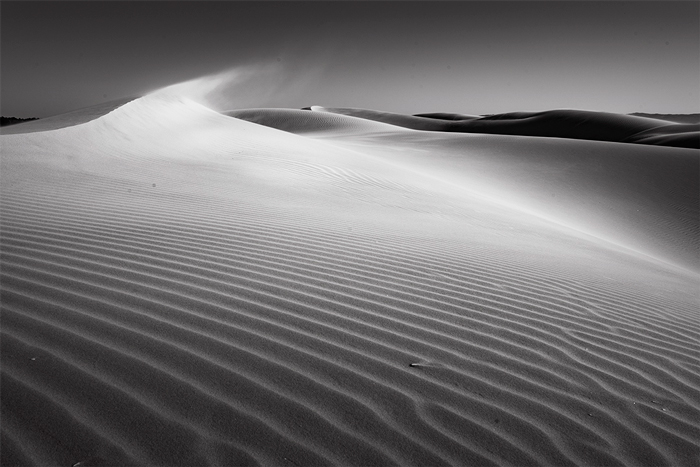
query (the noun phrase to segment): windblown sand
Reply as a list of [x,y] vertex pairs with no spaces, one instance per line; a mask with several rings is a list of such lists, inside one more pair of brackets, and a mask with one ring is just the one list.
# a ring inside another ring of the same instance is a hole
[[565,465],[694,466],[700,462],[700,336],[698,242],[699,154],[695,149],[545,137],[451,133],[410,129],[318,108],[311,111],[251,109],[227,116],[169,92],[158,92],[130,102],[88,122],[54,130],[1,136],[2,323],[2,465],[207,465],[314,466],[318,465],[481,466]]

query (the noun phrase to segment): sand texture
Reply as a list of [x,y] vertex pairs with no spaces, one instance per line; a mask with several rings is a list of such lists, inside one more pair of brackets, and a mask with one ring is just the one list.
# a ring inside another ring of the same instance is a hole
[[[1,342],[2,465],[73,466],[123,465],[395,466],[696,466],[700,460],[700,338],[698,240],[699,154],[693,149],[599,140],[623,127],[652,139],[670,137],[638,124],[653,118],[612,116],[609,126],[575,138],[457,132],[414,125],[426,121],[436,126],[479,119],[447,113],[391,120],[315,107],[311,110],[251,109],[221,113],[164,90],[139,98],[74,126],[1,137]],[[541,116],[518,116],[533,130]]]

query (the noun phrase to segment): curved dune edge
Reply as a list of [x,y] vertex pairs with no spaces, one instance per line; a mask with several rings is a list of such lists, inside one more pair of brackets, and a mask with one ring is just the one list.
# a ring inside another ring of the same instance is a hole
[[667,134],[652,135],[641,137],[636,137],[634,142],[642,144],[647,144],[663,146],[667,146],[693,149],[700,148],[700,131],[694,131],[690,132],[683,132]]
[[241,109],[221,112],[225,115],[283,131],[301,135],[309,135],[328,132],[334,135],[343,134],[353,134],[400,131],[395,125],[387,124],[362,118],[326,112],[314,112],[306,110],[260,108],[262,109]]
[[687,124],[689,123],[694,124],[700,124],[700,113],[688,114],[660,114],[638,113],[633,113],[629,115],[651,118],[659,120],[670,121],[668,122]]
[[[131,102],[97,120],[57,131],[3,137],[2,222],[2,465],[72,465],[79,462],[108,465],[694,465],[699,455],[700,385],[697,275],[611,247],[606,243],[420,174],[426,163],[390,159],[391,140],[398,155],[411,132],[349,134],[346,119],[320,137],[305,137],[224,116],[179,96],[155,94]],[[474,139],[511,152],[503,137],[481,136]],[[434,153],[436,142],[415,140],[410,143]]]
[[130,97],[111,101],[84,108],[58,115],[0,128],[0,135],[18,134],[39,132],[55,130],[83,124],[101,117],[135,99],[135,97]]
[[[347,108],[332,108],[313,106],[312,110],[351,116],[381,122],[415,130],[548,137],[642,144],[649,144],[676,147],[700,149],[700,124],[683,124],[639,116],[567,109],[538,112],[515,112],[477,117],[469,116],[462,118],[457,114],[426,114],[411,116],[365,109]],[[659,137],[651,138],[637,135],[654,131]]]

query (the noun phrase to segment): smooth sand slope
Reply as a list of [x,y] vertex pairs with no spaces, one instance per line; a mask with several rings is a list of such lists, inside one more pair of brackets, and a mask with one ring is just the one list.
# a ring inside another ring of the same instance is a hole
[[330,112],[255,109],[224,115],[166,90],[128,103],[88,123],[50,131],[1,136],[2,344],[2,465],[354,465],[481,466],[564,465],[693,466],[700,460],[700,326],[698,310],[698,150],[606,142],[418,131]]
[[80,109],[67,113],[12,125],[0,128],[0,134],[17,134],[38,132],[54,130],[82,124],[98,118],[104,115],[134,99],[135,98],[124,98]]

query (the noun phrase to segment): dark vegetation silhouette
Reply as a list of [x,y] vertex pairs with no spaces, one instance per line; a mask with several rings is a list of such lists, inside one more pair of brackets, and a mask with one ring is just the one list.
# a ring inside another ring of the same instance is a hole
[[7,117],[3,116],[1,117],[0,118],[0,126],[6,126],[13,125],[30,121],[34,120],[38,120],[38,118],[27,118]]

